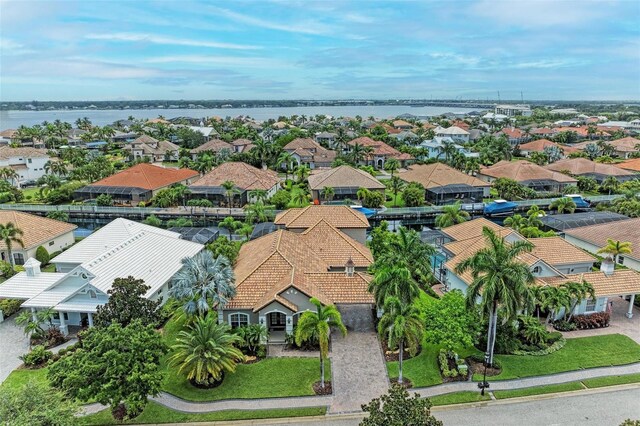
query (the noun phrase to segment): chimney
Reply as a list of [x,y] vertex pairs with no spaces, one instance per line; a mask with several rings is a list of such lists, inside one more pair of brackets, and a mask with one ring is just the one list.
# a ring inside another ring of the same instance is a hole
[[350,257],[346,263],[345,266],[345,272],[348,278],[349,277],[353,277],[355,268],[355,265],[351,257]]
[[31,277],[35,277],[39,275],[41,272],[40,267],[41,263],[37,260],[34,258],[29,258],[25,263],[23,266],[25,270],[27,276]]
[[615,269],[615,265],[614,261],[610,257],[606,257],[601,263],[600,270],[601,271],[607,276],[609,276],[613,274]]

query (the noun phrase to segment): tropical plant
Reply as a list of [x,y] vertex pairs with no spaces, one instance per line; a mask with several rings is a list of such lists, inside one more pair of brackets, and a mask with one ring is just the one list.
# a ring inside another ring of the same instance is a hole
[[435,225],[440,228],[445,228],[450,226],[464,222],[469,219],[470,215],[467,211],[461,210],[461,205],[459,202],[454,204],[450,205],[443,206],[442,213],[437,215]]
[[67,212],[56,210],[52,210],[54,211],[49,211],[46,216],[48,218],[60,221],[67,222],[68,222],[69,218],[69,214]]
[[527,218],[524,217],[519,214],[515,214],[512,216],[508,217],[504,219],[504,226],[511,228],[517,231],[518,231],[522,228],[528,226],[528,222]]
[[614,176],[608,176],[602,183],[600,186],[601,191],[606,192],[610,195],[613,193],[619,192],[618,191],[620,187],[620,183],[616,177]]
[[12,222],[9,222],[5,224],[0,224],[0,238],[4,243],[7,249],[7,254],[10,262],[12,266],[15,266],[15,262],[12,253],[12,248],[14,243],[19,245],[20,247],[24,247],[24,243],[22,239],[23,231],[15,226]]
[[183,265],[172,279],[172,285],[168,295],[174,297],[183,304],[183,311],[189,316],[204,316],[212,309],[223,309],[230,299],[236,295],[235,280],[232,268],[228,259],[222,256],[214,257],[211,251],[206,250],[182,261]]
[[19,174],[13,169],[9,167],[3,167],[1,168],[0,169],[0,179],[5,179],[3,180],[9,181],[17,187],[19,188]]
[[384,165],[384,169],[389,172],[390,172],[392,178],[393,178],[394,174],[400,167],[400,163],[397,159],[393,158],[388,158],[390,159],[387,159]]
[[389,388],[388,393],[378,398],[374,398],[370,403],[362,405],[362,410],[369,414],[361,421],[360,426],[441,426],[444,424],[435,418],[431,413],[430,409],[432,405],[429,399],[425,398],[421,398],[420,394],[414,394],[411,398],[405,386],[394,384]]
[[592,285],[584,280],[579,281],[581,282],[569,281],[562,284],[559,286],[565,289],[571,300],[569,308],[565,313],[565,319],[570,322],[575,311],[575,307],[588,297],[591,299],[595,299],[595,291]]
[[129,276],[125,278],[116,278],[111,287],[107,292],[109,296],[107,303],[98,306],[96,314],[94,317],[94,325],[99,326],[106,327],[112,323],[117,322],[124,326],[126,326],[135,320],[140,320],[144,326],[148,325],[159,326],[161,319],[159,311],[161,300],[154,301],[145,297],[146,294],[151,287],[145,284],[143,280]]
[[408,304],[412,303],[419,294],[420,290],[419,285],[413,277],[410,268],[404,264],[400,264],[386,265],[386,264],[376,269],[374,277],[369,284],[368,291],[373,294],[376,301],[376,305],[380,308],[384,306],[384,301],[390,297],[397,297],[403,303]]
[[333,187],[327,186],[322,189],[321,193],[322,199],[323,197],[325,201],[331,201],[335,195],[335,191]]
[[205,387],[213,387],[219,385],[225,374],[234,372],[238,362],[244,361],[244,354],[235,346],[242,343],[242,339],[237,335],[230,332],[230,327],[225,324],[217,324],[217,315],[210,313],[205,316],[197,318],[193,323],[189,325],[187,330],[180,331],[176,339],[176,344],[172,346],[173,353],[169,359],[170,365],[179,367],[178,372],[183,375],[195,385]]
[[239,192],[237,188],[236,187],[234,182],[230,180],[226,180],[228,181],[224,181],[221,185],[225,191],[225,195],[227,199],[227,203],[229,207],[233,207],[233,201],[234,195],[238,193]]
[[598,250],[598,254],[607,254],[614,262],[618,263],[619,255],[624,254],[628,254],[632,253],[632,244],[629,242],[625,242],[611,239],[607,239],[607,243],[605,246]]
[[530,343],[534,345],[539,345],[545,342],[548,335],[546,328],[540,323],[538,319],[529,315],[520,315],[519,320],[522,324],[521,332],[523,337]]
[[470,308],[474,308],[478,305],[483,316],[489,316],[489,322],[487,342],[488,363],[493,366],[493,357],[499,308],[501,308],[506,321],[515,318],[519,312],[532,305],[533,301],[533,294],[530,288],[534,281],[534,277],[527,265],[519,260],[519,255],[533,250],[533,245],[527,241],[519,241],[508,243],[489,228],[483,227],[483,233],[487,246],[461,262],[455,267],[455,271],[458,275],[470,270],[472,279],[467,292],[467,304]]
[[403,191],[401,196],[404,202],[406,207],[413,207],[420,206],[424,203],[425,199],[425,190],[423,186],[419,183],[415,182],[410,182],[412,183],[407,184]]
[[249,325],[238,327],[232,331],[242,339],[238,346],[242,349],[245,349],[248,354],[257,355],[260,347],[267,340],[268,334],[267,328],[263,325],[259,324],[249,324]]
[[227,229],[229,236],[230,239],[231,237],[232,231],[234,231],[238,229],[242,226],[242,222],[237,220],[231,216],[227,216],[222,221],[218,223],[218,226],[222,228]]
[[69,398],[64,393],[52,388],[46,383],[33,380],[14,388],[8,387],[0,393],[0,418],[6,426],[14,426],[26,425],[33,426],[72,426],[77,425],[79,408],[77,402]]
[[267,213],[266,208],[263,201],[258,201],[254,203],[245,206],[246,217],[246,221],[250,224],[257,222],[266,222],[269,220],[269,216]]
[[388,185],[394,195],[393,203],[393,207],[397,207],[397,202],[398,194],[404,187],[406,184],[404,181],[397,176],[393,176],[388,180]]
[[294,192],[291,198],[291,203],[295,205],[295,206],[302,207],[306,206],[309,202],[309,197],[306,191],[305,191],[301,189],[295,192]]
[[556,210],[559,215],[565,212],[569,213],[573,213],[576,208],[576,204],[571,198],[567,197],[562,197],[555,200],[550,204],[549,208],[552,210]]
[[316,306],[316,312],[310,311],[306,311],[300,316],[295,332],[295,341],[298,346],[309,340],[315,339],[319,342],[320,352],[321,387],[325,388],[325,360],[328,356],[328,351],[331,326],[339,330],[343,336],[346,336],[347,330],[342,321],[341,315],[337,308],[333,305],[323,306],[321,302],[315,298],[311,298],[310,302]]
[[296,161],[292,154],[286,151],[283,151],[278,158],[277,162],[280,166],[280,167],[284,166],[285,172],[285,180],[288,180],[288,176],[290,171],[293,170],[293,165]]
[[426,326],[425,341],[435,345],[442,346],[448,351],[453,351],[461,347],[470,347],[477,342],[480,329],[480,322],[476,310],[467,308],[464,294],[459,289],[455,289],[446,293],[439,299],[430,299],[423,310],[424,322]]
[[386,339],[388,347],[391,349],[399,348],[399,370],[398,383],[403,384],[403,360],[405,347],[413,357],[418,350],[421,341],[424,335],[424,326],[420,317],[419,311],[415,305],[402,303],[397,297],[388,297],[384,303],[384,313],[378,324],[378,332],[381,337]]

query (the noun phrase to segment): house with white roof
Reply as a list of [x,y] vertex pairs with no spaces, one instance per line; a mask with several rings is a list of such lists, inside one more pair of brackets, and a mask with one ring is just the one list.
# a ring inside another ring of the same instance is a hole
[[448,137],[440,137],[436,136],[431,140],[426,140],[422,142],[419,146],[426,149],[428,158],[445,159],[444,148],[446,142],[453,143],[456,150],[467,158],[479,158],[479,153],[471,151],[456,143],[452,138]]
[[437,137],[448,137],[458,143],[469,143],[469,137],[470,133],[467,131],[457,126],[453,126],[446,128],[439,126],[434,130]]
[[182,266],[182,260],[195,255],[203,249],[203,245],[182,239],[179,234],[128,220],[118,218],[52,260],[57,272],[42,272],[38,261],[30,257],[24,265],[25,271],[17,274],[0,285],[0,298],[24,300],[22,307],[31,309],[34,314],[38,310],[51,308],[56,312],[52,320],[64,334],[68,334],[69,326],[92,326],[97,307],[106,303],[109,297],[108,292],[116,278],[132,277],[143,280],[150,288],[144,297],[154,300],[162,300],[169,290],[169,281]]
[[45,165],[50,158],[46,150],[27,147],[19,147],[15,148],[8,146],[2,146],[0,149],[0,168],[9,167],[16,171],[18,175],[18,179],[21,184],[29,181],[35,181],[46,174]]

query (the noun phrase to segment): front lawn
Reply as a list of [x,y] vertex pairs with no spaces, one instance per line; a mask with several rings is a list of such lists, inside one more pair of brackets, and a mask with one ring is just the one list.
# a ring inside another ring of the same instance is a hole
[[17,369],[11,372],[4,382],[0,386],[0,388],[5,390],[21,388],[25,386],[30,381],[48,383],[47,374],[48,368],[44,367],[39,369]]
[[[500,363],[502,370],[501,374],[492,377],[488,380],[504,380],[545,375],[591,368],[630,364],[640,361],[640,345],[628,337],[620,334],[567,339],[566,345],[561,349],[549,355],[539,356],[495,355],[496,360]],[[474,380],[478,381],[482,380],[481,374],[474,374]]]
[[585,389],[581,382],[575,381],[577,382],[572,382],[548,385],[531,387],[519,389],[497,391],[493,392],[495,397],[498,399],[503,399],[536,395],[581,390]]
[[[253,410],[229,410],[206,413],[184,413],[170,409],[154,402],[149,402],[143,412],[137,418],[118,424],[143,424],[176,423],[222,421],[279,418],[288,417],[322,416],[326,414],[326,407],[320,407],[277,409]],[[77,424],[94,426],[105,425],[111,425],[116,424],[109,409],[100,412],[79,418]]]
[[633,374],[621,375],[613,376],[609,376],[587,379],[582,381],[585,386],[589,388],[596,388],[608,386],[628,384],[632,383],[636,383],[640,382],[640,373],[635,373]]
[[460,391],[446,394],[438,395],[428,398],[434,406],[451,405],[453,404],[468,403],[484,401],[487,401],[491,399],[487,391],[483,397],[479,391]]

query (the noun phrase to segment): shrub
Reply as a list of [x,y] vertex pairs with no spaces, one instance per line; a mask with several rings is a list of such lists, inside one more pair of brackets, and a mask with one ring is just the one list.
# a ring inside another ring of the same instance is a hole
[[577,328],[575,323],[563,320],[558,320],[553,323],[554,328],[559,331],[572,331],[577,329],[575,328]]
[[37,345],[28,353],[19,357],[24,363],[28,367],[36,367],[41,366],[49,360],[54,354],[50,351],[46,350],[43,345]]
[[441,372],[443,377],[448,378],[454,378],[458,376],[460,372],[456,368],[450,369],[449,366],[449,359],[455,357],[455,353],[448,351],[445,349],[440,349],[438,356],[438,361]]
[[48,264],[50,260],[50,256],[48,252],[45,247],[41,246],[39,246],[36,251],[35,256],[36,260],[38,260],[43,266]]
[[279,190],[271,197],[270,202],[271,204],[275,205],[276,209],[285,209],[291,200],[291,195],[289,191],[283,190]]
[[513,351],[512,355],[522,355],[541,356],[548,355],[564,347],[566,343],[566,339],[565,340],[562,336],[548,347],[544,349],[530,351],[524,350],[517,350]]
[[609,312],[597,312],[597,313],[582,315],[577,315],[572,318],[572,323],[575,324],[576,328],[580,330],[587,329],[591,329],[607,327],[609,326],[610,316]]
[[113,200],[111,196],[107,194],[102,194],[97,197],[96,198],[96,205],[99,206],[109,206],[113,205]]
[[2,299],[0,302],[0,312],[1,310],[5,319],[14,314],[20,310],[21,305],[24,301],[12,299]]
[[60,330],[56,327],[51,327],[47,329],[42,338],[43,343],[49,348],[57,346],[66,342],[67,340]]
[[379,192],[375,191],[369,191],[365,196],[362,202],[363,206],[369,208],[378,208],[384,203],[385,199],[385,195]]
[[203,207],[211,207],[214,205],[213,204],[210,200],[206,199],[192,199],[188,201],[187,201],[186,205],[188,206]]
[[9,278],[16,274],[14,270],[9,263],[4,261],[0,261],[0,275],[1,275],[6,278]]

